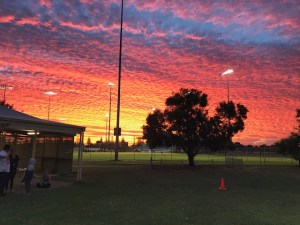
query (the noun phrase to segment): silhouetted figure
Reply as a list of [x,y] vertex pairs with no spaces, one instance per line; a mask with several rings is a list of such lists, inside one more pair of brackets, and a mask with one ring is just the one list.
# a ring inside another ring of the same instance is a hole
[[6,144],[7,145],[4,145],[3,149],[0,150],[0,194],[1,196],[5,195],[4,190],[7,185],[9,177],[10,167],[9,155],[11,146]]
[[8,184],[9,186],[10,191],[12,194],[13,190],[14,180],[16,174],[19,169],[19,156],[15,154],[15,150],[13,147],[9,156],[10,164],[10,171],[8,183],[6,188],[8,189]]
[[33,177],[34,165],[35,167],[36,160],[34,158],[30,158],[28,162],[28,163],[24,176],[22,180],[22,184],[24,181],[25,187],[25,189],[26,193],[30,193],[31,191],[31,181]]

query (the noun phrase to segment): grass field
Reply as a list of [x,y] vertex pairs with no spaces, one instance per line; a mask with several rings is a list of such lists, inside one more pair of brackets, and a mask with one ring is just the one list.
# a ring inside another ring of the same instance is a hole
[[[133,163],[138,164],[150,164],[150,160],[151,156],[154,164],[173,164],[184,165],[188,164],[188,159],[186,154],[180,153],[162,153],[128,152],[119,152],[119,162],[112,162],[114,159],[114,152],[83,152],[83,160],[85,164],[97,163],[99,164],[108,162],[112,164],[116,163],[127,164]],[[242,165],[298,165],[298,162],[294,160],[289,157],[280,156],[254,155],[244,155],[230,156],[227,157],[231,158],[238,159],[242,160]],[[212,155],[206,154],[198,154],[195,158],[196,165],[220,165],[225,164],[225,158],[224,154],[216,154]],[[74,157],[76,163],[77,156],[77,151],[74,151]]]
[[[192,170],[187,168],[172,166],[152,169],[147,165],[101,165],[83,167],[83,182],[75,183],[68,187],[39,190],[35,189],[30,196],[21,193],[0,197],[0,224],[7,225],[86,225],[93,224],[102,225],[220,225],[298,225],[300,220],[300,171],[299,167],[266,166],[262,167],[252,166],[237,168],[202,166]],[[224,177],[227,191],[218,190],[220,177]],[[61,180],[70,180],[75,179],[75,174],[71,176],[64,176],[55,178]]]

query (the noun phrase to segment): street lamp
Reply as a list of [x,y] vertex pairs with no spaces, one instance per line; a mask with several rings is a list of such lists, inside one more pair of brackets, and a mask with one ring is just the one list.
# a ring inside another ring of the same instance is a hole
[[111,90],[112,88],[115,84],[111,82],[108,82],[106,85],[109,87],[110,91],[109,106],[109,115],[108,120],[109,118],[108,133],[108,142],[110,142],[110,133],[111,127],[110,129],[111,119]]
[[44,93],[44,94],[49,95],[48,108],[48,119],[49,121],[50,107],[50,97],[57,94],[58,93],[56,93],[52,91],[47,91],[45,92]]
[[5,84],[1,84],[0,87],[1,90],[4,90],[3,100],[5,103],[6,97],[5,99],[6,95],[6,90],[12,90],[13,87]]
[[223,76],[227,76],[227,87],[228,99],[228,103],[229,101],[229,82],[228,75],[232,74],[234,72],[233,69],[229,69],[227,70],[220,75]]

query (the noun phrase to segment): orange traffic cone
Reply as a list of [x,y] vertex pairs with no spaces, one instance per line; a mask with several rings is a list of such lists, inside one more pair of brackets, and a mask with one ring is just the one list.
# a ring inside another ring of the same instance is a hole
[[220,183],[219,190],[226,190],[224,179],[222,176]]

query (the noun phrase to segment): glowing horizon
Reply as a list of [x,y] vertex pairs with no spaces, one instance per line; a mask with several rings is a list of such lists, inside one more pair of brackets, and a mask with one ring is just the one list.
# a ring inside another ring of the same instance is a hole
[[[123,55],[122,72],[120,125],[124,139],[133,143],[133,137],[141,136],[146,117],[154,108],[163,110],[166,98],[181,88],[196,88],[208,94],[210,107],[227,100],[227,91],[226,80],[230,80],[230,99],[247,107],[249,112],[245,130],[234,137],[234,141],[239,141],[243,144],[271,144],[288,135],[294,130],[295,122],[296,108],[300,108],[300,14],[300,4],[298,0],[279,1],[270,4],[264,1],[239,2],[234,4],[226,2],[212,2],[177,0],[172,1],[162,0],[149,1],[139,0],[125,0],[124,11]],[[16,110],[47,120],[49,95],[43,94],[50,90],[56,93],[51,98],[50,120],[73,124],[87,127],[85,138],[91,137],[92,142],[106,138],[106,125],[109,106],[109,83],[117,84],[120,18],[120,0],[80,0],[72,2],[61,0],[52,1],[48,0],[27,0],[22,2],[6,1],[0,2],[0,84],[13,86],[13,90],[6,90],[6,101],[14,106]],[[112,88],[112,102],[111,135],[116,122],[117,85]],[[227,77],[219,76],[230,67],[235,73]]]

